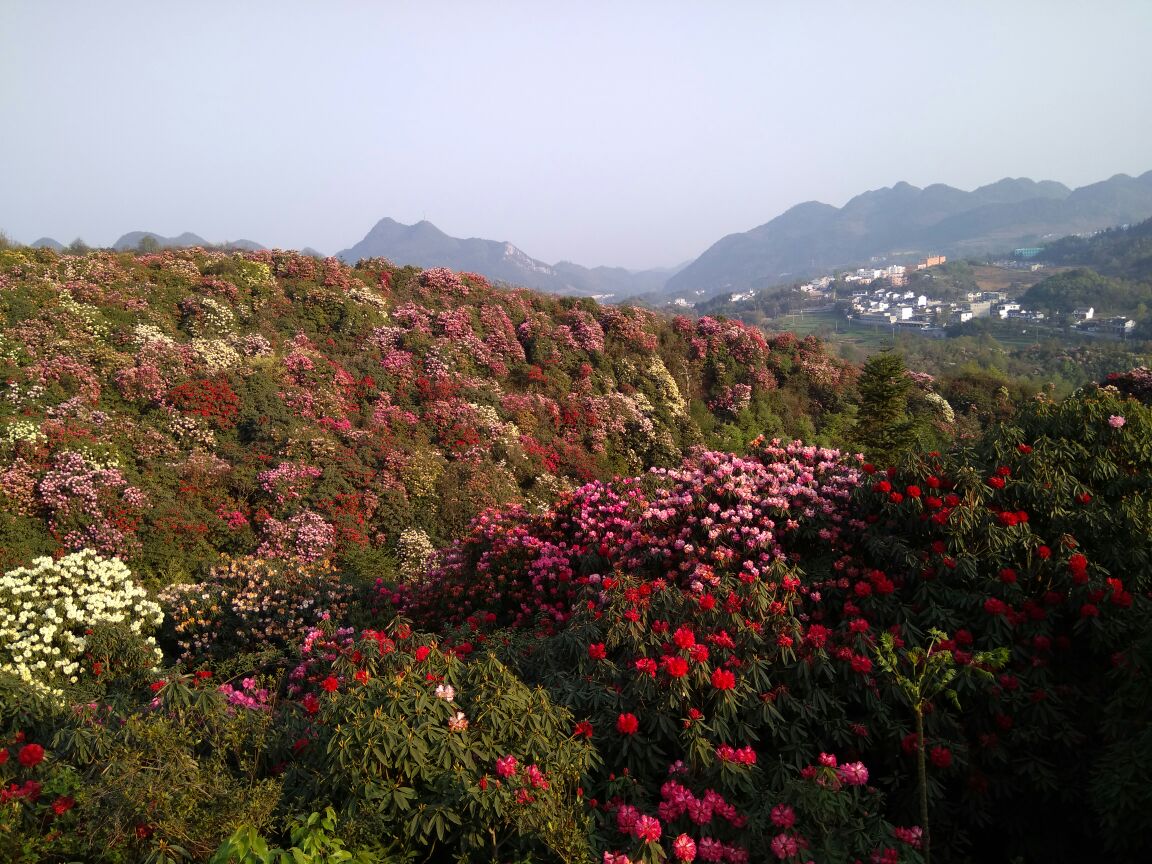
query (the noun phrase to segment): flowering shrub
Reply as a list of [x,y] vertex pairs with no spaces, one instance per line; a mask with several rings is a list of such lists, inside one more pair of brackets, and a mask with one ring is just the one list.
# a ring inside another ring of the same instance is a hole
[[330,564],[299,565],[256,558],[227,559],[212,568],[204,583],[174,585],[162,591],[159,598],[166,611],[164,637],[177,645],[182,661],[193,663],[212,657],[225,657],[235,652],[287,646],[307,627],[330,617],[341,618],[347,610],[352,591]]
[[107,556],[127,556],[138,549],[139,543],[134,535],[149,499],[143,491],[129,484],[119,467],[95,464],[82,454],[74,451],[65,451],[57,456],[52,466],[41,479],[37,488],[40,501],[47,512],[49,528],[65,548],[73,550],[91,548]]
[[[1137,647],[1146,623],[1150,482],[1143,455],[1152,437],[1148,409],[1104,391],[1089,391],[1059,405],[1040,401],[1019,412],[1016,426],[993,431],[967,458],[925,457],[902,470],[844,463],[834,453],[768,444],[749,460],[707,452],[643,479],[588,485],[540,516],[516,510],[484,514],[428,578],[390,596],[419,621],[463,628],[457,638],[481,641],[492,626],[511,625],[534,633],[507,657],[570,709],[605,761],[603,772],[588,784],[609,807],[604,819],[635,841],[702,845],[706,838],[691,821],[666,825],[658,809],[668,759],[679,759],[685,806],[712,790],[748,821],[738,834],[784,853],[821,859],[797,837],[772,831],[754,802],[772,799],[800,813],[798,801],[773,797],[790,782],[784,766],[833,748],[847,755],[834,774],[839,786],[915,790],[919,755],[926,766],[925,807],[933,832],[955,843],[1026,849],[1043,856],[1092,832],[1090,819],[1109,820],[1115,794],[1095,804],[1097,817],[1069,809],[1058,842],[1026,833],[996,805],[1002,798],[1037,802],[1031,825],[1060,804],[1040,766],[1059,752],[1060,764],[1084,786],[1115,758],[1101,706],[1108,701],[1101,669],[1130,682],[1142,673]],[[910,793],[901,818],[911,829],[870,822],[856,856],[912,861],[929,833]],[[920,634],[941,631],[928,650],[948,662],[943,686],[914,702],[924,710],[921,739],[892,656],[918,657]],[[1152,829],[1134,815],[1116,849]],[[639,854],[620,840],[612,854]],[[826,848],[827,861],[851,853]],[[980,840],[969,833],[979,812]],[[616,810],[637,808],[620,823]]]
[[677,470],[654,469],[645,485],[634,481],[590,484],[563,498],[552,512],[534,517],[521,510],[486,514],[477,520],[469,534],[446,552],[442,564],[418,585],[381,589],[417,622],[463,623],[471,617],[490,625],[530,625],[541,615],[558,624],[570,618],[576,598],[611,574],[615,566],[666,578],[704,598],[719,582],[718,571],[737,571],[747,581],[756,580],[786,555],[836,540],[848,520],[842,510],[861,474],[840,462],[838,452],[794,444],[763,441],[750,459],[714,452],[699,452]]
[[[31,740],[21,730],[10,736],[0,735],[0,835],[3,851],[10,860],[49,860],[54,856],[73,858],[79,847],[75,831],[77,823],[75,809],[80,791],[79,777],[66,765],[56,765],[43,745]],[[44,831],[41,826],[50,826],[50,831]]]
[[123,625],[133,633],[152,641],[150,634],[164,619],[160,606],[148,599],[147,591],[135,583],[127,567],[117,559],[105,559],[89,549],[55,560],[41,557],[30,566],[9,571],[0,580],[0,673],[11,675],[35,689],[58,695],[93,671],[84,661],[88,634],[99,624]]
[[296,738],[297,759],[287,781],[300,800],[326,799],[348,816],[350,839],[391,838],[390,854],[398,856],[434,845],[465,860],[488,860],[495,849],[502,855],[547,855],[568,861],[589,860],[586,819],[578,785],[593,756],[589,745],[570,736],[571,718],[541,691],[527,688],[514,673],[490,655],[465,664],[457,655],[419,641],[406,625],[382,632],[325,636],[316,633],[306,653],[323,658],[310,666],[309,677],[318,680],[319,686],[302,700],[303,716],[287,731]]

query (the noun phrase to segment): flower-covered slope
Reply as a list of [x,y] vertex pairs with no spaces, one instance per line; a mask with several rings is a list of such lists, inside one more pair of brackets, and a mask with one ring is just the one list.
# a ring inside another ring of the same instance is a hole
[[403,532],[442,543],[459,535],[474,516],[492,504],[538,506],[589,480],[677,464],[690,445],[739,446],[761,431],[812,437],[839,404],[852,370],[831,360],[815,341],[765,337],[738,323],[663,317],[644,311],[493,287],[477,275],[396,267],[379,260],[349,266],[286,252],[229,253],[191,249],[144,255],[100,253],[61,257],[47,250],[0,251],[0,567],[24,566],[36,556],[88,548],[132,562],[134,571],[168,583],[201,572],[222,553],[339,561],[371,574],[390,570]]

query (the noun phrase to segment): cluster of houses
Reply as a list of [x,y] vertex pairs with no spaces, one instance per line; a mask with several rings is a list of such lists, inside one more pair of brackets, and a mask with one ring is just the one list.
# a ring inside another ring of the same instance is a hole
[[1094,307],[1082,307],[1074,310],[1073,315],[1073,327],[1080,335],[1126,339],[1134,331],[1136,322],[1132,319],[1125,316],[1113,316],[1105,318],[1096,318]]
[[[947,325],[967,322],[975,318],[996,318],[1007,321],[1036,324],[1048,323],[1045,312],[1027,309],[1004,292],[994,291],[977,291],[968,293],[963,301],[938,300],[906,289],[908,272],[938,266],[946,262],[945,256],[929,256],[910,266],[865,267],[839,276],[839,282],[857,286],[852,290],[848,320],[862,324],[912,330],[928,336],[943,337]],[[1076,308],[1067,321],[1079,335],[1122,339],[1132,335],[1136,321],[1123,316],[1096,319],[1094,308]],[[835,301],[837,277],[826,275],[798,285],[799,290],[817,300]],[[737,302],[755,297],[757,291],[731,293],[730,300]],[[1042,264],[1029,264],[1029,269],[1040,269]],[[679,304],[688,305],[687,301],[678,300]],[[1016,252],[1039,252],[1031,249]]]
[[[941,301],[910,291],[901,291],[885,285],[852,293],[850,318],[860,323],[920,331],[923,335],[943,336],[945,323],[963,323],[976,318],[995,318],[1016,322],[1037,324],[1047,322],[1045,312],[1027,309],[1003,292],[983,291],[969,293],[964,301]],[[1092,307],[1076,308],[1070,317],[1073,329],[1080,335],[1126,339],[1135,329],[1135,320],[1122,316],[1098,319]]]

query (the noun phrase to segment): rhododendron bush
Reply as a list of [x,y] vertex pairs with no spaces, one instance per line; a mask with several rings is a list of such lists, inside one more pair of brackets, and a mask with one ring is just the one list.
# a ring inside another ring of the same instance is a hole
[[748,440],[766,428],[811,433],[841,407],[807,371],[823,364],[820,376],[850,381],[851,368],[829,359],[816,342],[771,341],[741,324],[668,319],[650,312],[494,287],[476,275],[398,267],[379,259],[352,267],[288,252],[227,252],[190,248],[142,255],[97,252],[77,257],[39,249],[5,255],[0,272],[0,567],[21,566],[39,554],[89,548],[133,562],[146,581],[197,582],[221,553],[313,561],[329,559],[365,575],[393,574],[403,531],[424,531],[438,546],[454,539],[487,506],[550,505],[559,493],[588,481],[676,465],[691,445]]
[[[93,667],[88,637],[101,625],[118,625],[154,645],[152,634],[164,617],[160,608],[132,578],[128,569],[118,559],[106,559],[89,550],[67,555],[56,562],[49,558],[37,559],[31,567],[17,568],[0,576],[0,676],[9,676],[35,690],[59,696],[68,684],[77,684],[81,678],[99,674]],[[160,651],[156,649],[152,660],[160,661]]]

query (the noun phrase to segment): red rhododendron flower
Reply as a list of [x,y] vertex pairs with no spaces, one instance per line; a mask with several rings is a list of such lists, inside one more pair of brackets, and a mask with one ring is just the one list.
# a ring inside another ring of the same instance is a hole
[[594,643],[589,645],[588,652],[589,659],[598,660],[606,659],[606,647],[604,643]]
[[1039,558],[1043,560],[1049,559],[1051,555],[1051,551],[1049,547],[1045,545],[1041,545],[1041,546],[1037,548],[1036,553]]
[[675,656],[665,657],[663,663],[666,671],[670,677],[677,678],[683,677],[687,674],[689,667],[688,661],[681,657]]
[[673,635],[673,641],[679,649],[688,649],[694,646],[696,642],[694,632],[686,627],[682,626],[677,629]]
[[1088,562],[1087,558],[1081,553],[1076,553],[1069,557],[1068,565],[1073,577],[1074,582],[1078,584],[1082,584],[1088,580],[1087,572]]
[[75,800],[70,796],[61,796],[52,803],[51,808],[55,815],[62,815],[70,810],[75,804]]
[[638,731],[639,725],[637,717],[631,713],[623,713],[618,716],[616,723],[617,730],[622,734],[629,735],[634,734]]
[[45,751],[41,745],[33,743],[22,747],[19,753],[18,758],[19,763],[25,767],[33,767],[39,764],[43,760]]
[[577,723],[574,732],[575,735],[587,738],[591,738],[593,734],[593,726],[588,720],[582,720]]
[[1007,605],[999,599],[993,597],[985,600],[984,604],[984,608],[987,613],[993,615],[1003,615],[1007,613],[1008,609]]
[[323,681],[321,687],[327,692],[334,692],[339,689],[339,680],[332,676],[328,676]]
[[952,763],[952,752],[946,747],[938,746],[932,748],[929,753],[930,760],[934,766],[944,769],[950,767]]
[[651,658],[640,658],[635,661],[635,667],[638,671],[651,677],[655,677],[657,670],[657,664],[655,660]]
[[430,646],[421,646],[417,647],[414,653],[415,660],[418,662],[423,662],[429,655],[431,651]]
[[731,671],[717,668],[713,672],[711,678],[711,682],[714,687],[719,690],[729,690],[735,688],[735,675]]

